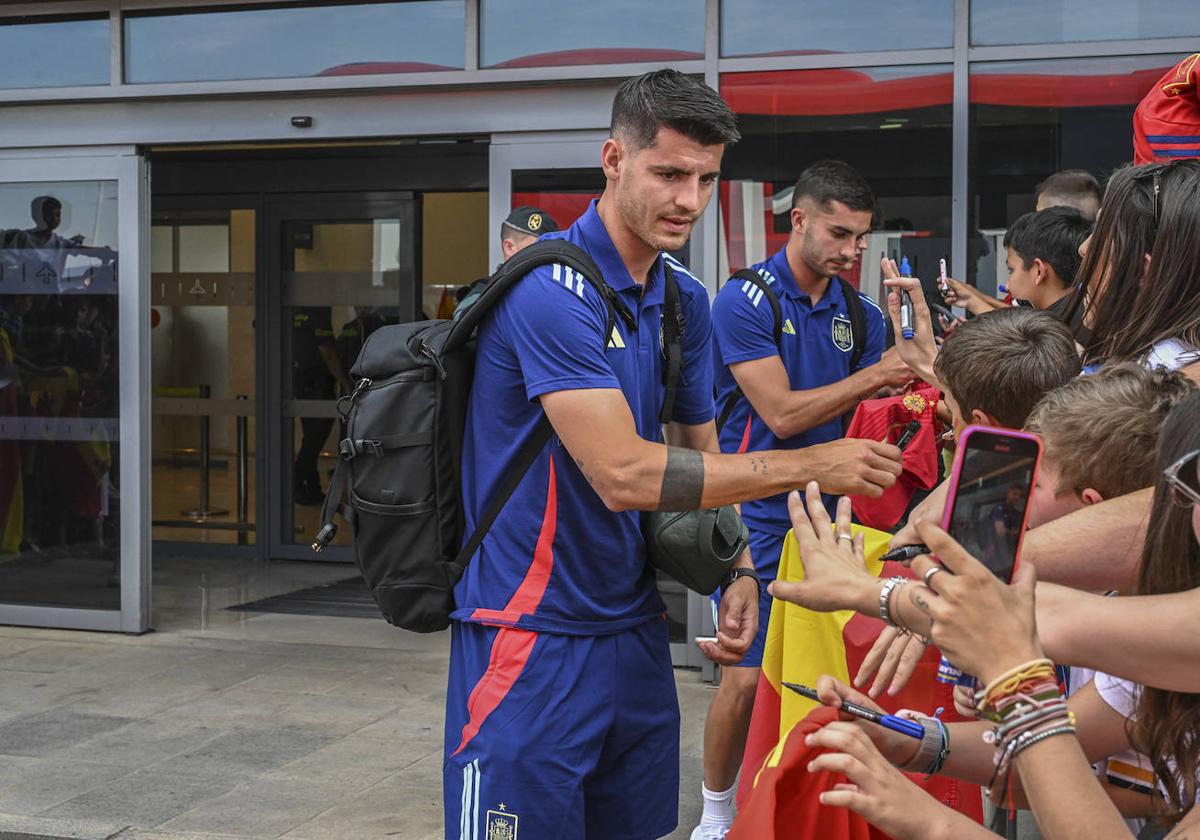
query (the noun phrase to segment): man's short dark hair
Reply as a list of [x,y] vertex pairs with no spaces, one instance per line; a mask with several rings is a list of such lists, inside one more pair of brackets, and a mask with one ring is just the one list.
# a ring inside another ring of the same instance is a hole
[[869,185],[859,172],[841,160],[819,160],[802,171],[794,187],[792,199],[792,208],[797,207],[803,199],[810,199],[822,208],[827,208],[830,202],[835,201],[842,203],[851,210],[873,212],[875,204],[875,197]]
[[1081,364],[1071,332],[1065,324],[1047,312],[1025,307],[1004,307],[974,318],[961,325],[948,336],[935,359],[935,374],[953,398],[964,419],[977,409],[995,418],[998,423],[1009,428],[1021,428],[1036,404],[1048,393],[1078,376]]
[[1040,259],[1052,267],[1067,288],[1072,288],[1081,260],[1078,247],[1088,237],[1092,226],[1075,207],[1055,206],[1040,211],[1027,213],[1018,218],[1005,233],[1004,245],[1011,248],[1021,259],[1026,269],[1030,269],[1035,259]]
[[1093,201],[1098,207],[1102,198],[1098,181],[1091,173],[1081,169],[1069,169],[1054,173],[1038,184],[1035,190],[1035,204],[1045,195],[1051,202],[1051,206],[1060,204],[1081,209],[1079,205],[1085,201]]
[[637,150],[653,146],[660,128],[665,127],[675,130],[701,145],[732,145],[740,139],[736,117],[716,91],[698,79],[671,69],[663,69],[629,79],[620,86],[614,99],[610,129],[612,135],[623,135]]

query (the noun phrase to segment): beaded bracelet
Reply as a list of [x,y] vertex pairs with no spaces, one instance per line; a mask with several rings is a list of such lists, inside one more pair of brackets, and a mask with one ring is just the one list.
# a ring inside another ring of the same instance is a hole
[[1009,758],[1010,762],[1016,758],[1020,753],[1039,742],[1055,736],[1067,734],[1072,735],[1076,735],[1076,727],[1069,724],[1065,724],[1041,731],[1027,738],[1019,740],[1013,747]]

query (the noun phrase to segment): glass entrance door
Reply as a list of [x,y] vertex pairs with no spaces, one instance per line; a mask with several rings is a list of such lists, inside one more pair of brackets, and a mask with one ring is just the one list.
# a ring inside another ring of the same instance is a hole
[[141,388],[148,372],[148,330],[143,251],[146,207],[145,166],[133,149],[107,153],[65,151],[55,158],[0,159],[0,623],[136,632],[148,628],[149,543],[148,538],[148,398]]
[[[267,422],[273,439],[264,483],[269,489],[266,506],[271,558],[314,559],[309,546],[317,532],[320,508],[334,468],[340,429],[335,400],[350,389],[349,371],[367,337],[381,325],[409,321],[419,317],[417,271],[420,241],[416,203],[409,193],[277,199],[268,203],[268,273],[262,312],[267,312],[265,354],[268,372]],[[322,560],[349,560],[349,529],[343,526],[333,544],[320,555]]]

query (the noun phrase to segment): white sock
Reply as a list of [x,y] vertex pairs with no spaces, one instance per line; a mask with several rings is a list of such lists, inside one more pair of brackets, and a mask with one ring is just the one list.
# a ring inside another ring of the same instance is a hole
[[715,792],[710,790],[702,783],[703,809],[701,825],[724,826],[730,825],[733,820],[733,802],[736,789],[736,783],[726,791]]

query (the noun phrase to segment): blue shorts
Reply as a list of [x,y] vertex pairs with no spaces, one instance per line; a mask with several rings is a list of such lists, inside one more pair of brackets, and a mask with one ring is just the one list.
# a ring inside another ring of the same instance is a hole
[[500,837],[553,840],[583,838],[661,838],[677,826],[679,785],[679,711],[665,620],[655,620],[619,633],[601,636],[564,636],[462,622],[453,623],[447,704],[444,779],[445,837],[472,840]]
[[[776,578],[784,541],[784,535],[775,535],[751,530],[749,539],[751,554],[755,567],[761,578],[758,632],[746,654],[734,667],[761,667],[763,658],[770,614],[773,599],[767,591],[768,584]],[[717,626],[720,589],[712,595],[714,626]]]

